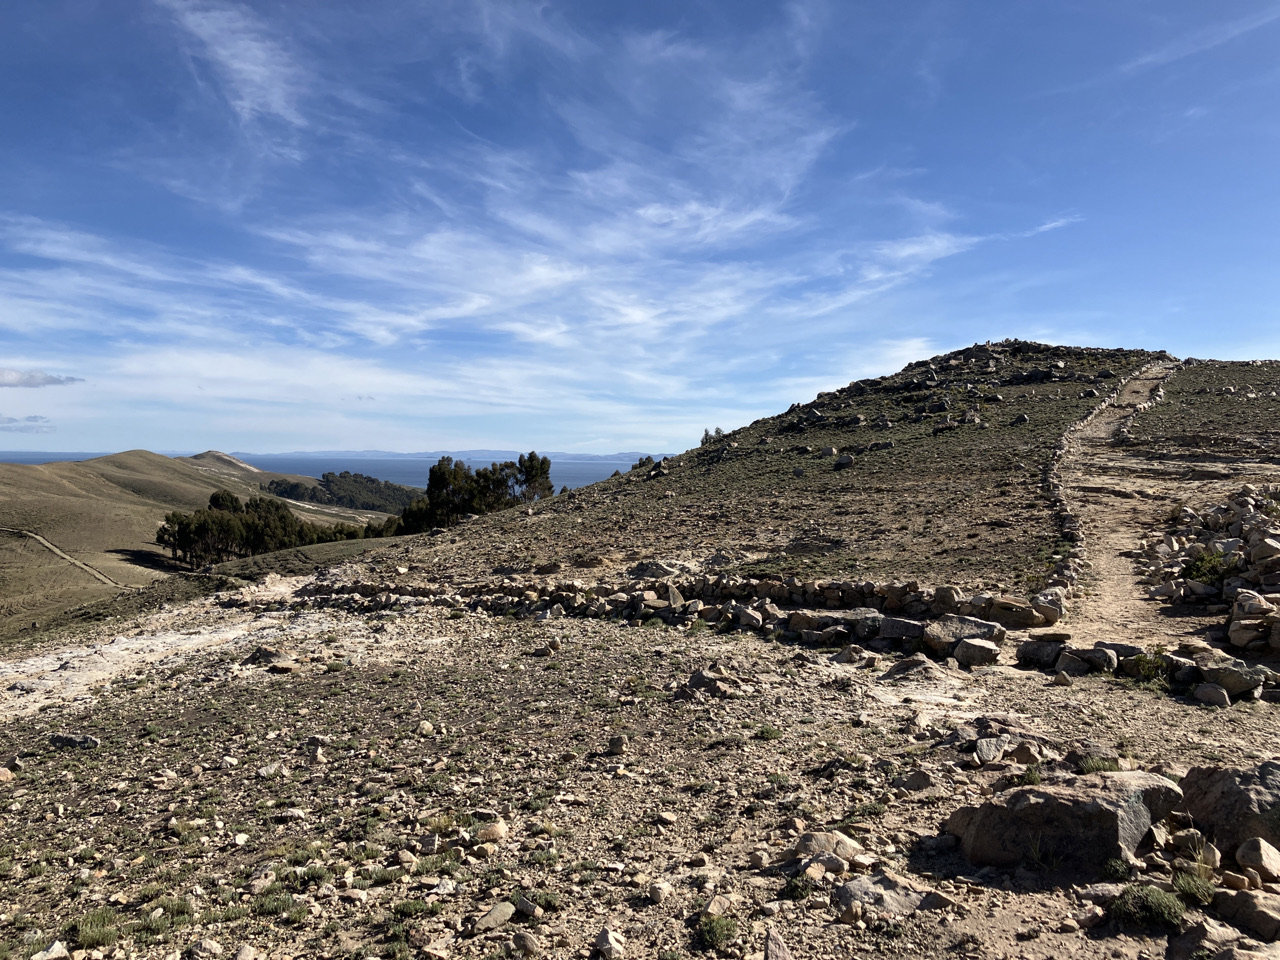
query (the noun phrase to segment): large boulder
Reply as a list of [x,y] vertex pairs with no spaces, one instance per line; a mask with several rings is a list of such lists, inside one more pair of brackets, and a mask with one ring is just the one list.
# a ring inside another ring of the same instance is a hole
[[1217,684],[1225,689],[1234,701],[1262,687],[1271,674],[1267,668],[1260,665],[1251,665],[1239,660],[1224,660],[1220,661],[1200,663],[1200,670],[1206,682]]
[[999,624],[972,617],[953,615],[946,615],[926,625],[923,636],[923,641],[932,651],[941,656],[950,656],[960,641],[974,639],[993,642],[998,645],[1002,643],[1006,635],[1006,629]]
[[923,653],[917,653],[897,661],[876,679],[880,682],[900,681],[952,683],[952,676],[941,666],[928,659]]
[[834,830],[825,832],[810,832],[802,834],[788,855],[792,858],[808,858],[824,853],[830,853],[844,860],[850,860],[859,853],[864,852],[864,847],[839,831]]
[[1055,587],[1044,591],[1031,599],[1031,605],[1034,611],[1040,615],[1048,625],[1056,624],[1065,613],[1066,597],[1066,590],[1062,587]]
[[960,665],[971,667],[995,664],[999,656],[999,647],[992,641],[973,638],[966,638],[958,643],[952,653]]
[[1016,653],[1016,658],[1019,666],[1035,669],[1047,669],[1052,668],[1065,648],[1065,643],[1051,640],[1030,640],[1019,644]]
[[990,610],[987,615],[989,619],[1011,629],[1025,629],[1043,625],[1047,621],[1028,601],[1006,596],[1000,596],[993,599]]
[[1184,793],[1183,807],[1212,837],[1215,844],[1224,854],[1230,856],[1247,839],[1258,837],[1275,846],[1280,846],[1280,761],[1267,761],[1254,768],[1214,767],[1193,767],[1179,783]]
[[879,634],[881,638],[892,639],[907,639],[920,637],[924,634],[925,626],[922,622],[903,618],[887,617],[881,620]]
[[888,870],[874,875],[857,877],[835,889],[837,900],[843,910],[855,905],[859,906],[863,915],[867,914],[898,916],[909,915],[918,909],[930,890]]
[[996,795],[979,806],[961,807],[943,824],[946,831],[958,837],[965,857],[975,864],[1010,868],[1024,863],[1096,874],[1107,860],[1131,856],[1152,824],[1164,819],[1183,798],[1178,786],[1161,776],[1143,772],[1103,772],[1052,785],[1020,787]]
[[1241,891],[1219,890],[1213,898],[1213,908],[1220,916],[1265,941],[1275,941],[1280,935],[1280,896],[1262,891],[1251,890]]

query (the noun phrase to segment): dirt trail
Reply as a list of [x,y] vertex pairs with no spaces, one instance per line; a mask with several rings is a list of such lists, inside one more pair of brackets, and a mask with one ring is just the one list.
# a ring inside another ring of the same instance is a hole
[[[216,648],[235,648],[259,643],[290,648],[321,628],[311,621],[302,622],[287,618],[263,618],[249,610],[221,610],[206,602],[146,616],[130,624],[118,625],[131,633],[110,636],[101,634],[80,644],[32,653],[22,657],[0,661],[0,720],[35,712],[50,705],[75,701],[92,702],[95,688],[158,666],[171,667]],[[268,577],[268,582],[247,591],[263,601],[291,596],[299,581]],[[351,647],[364,651],[363,639],[354,638]]]
[[1118,430],[1137,413],[1140,405],[1159,401],[1158,389],[1180,368],[1173,363],[1157,365],[1127,383],[1116,400],[1074,435],[1073,447],[1063,460],[1061,472],[1068,499],[1081,522],[1091,567],[1081,579],[1082,592],[1069,617],[1068,626],[1084,643],[1107,640],[1141,645],[1175,647],[1181,639],[1199,635],[1204,625],[1196,618],[1170,616],[1170,607],[1146,599],[1146,588],[1139,584],[1133,560],[1122,555],[1135,549],[1142,538],[1165,525],[1169,510],[1177,504],[1211,502],[1238,488],[1240,483],[1222,480],[1221,459],[1201,465],[1213,479],[1195,479],[1197,464],[1165,462],[1113,442]]
[[139,588],[124,584],[117,581],[88,564],[71,556],[43,537],[33,532],[14,528],[0,527],[0,532],[5,532],[27,537],[37,542],[61,558],[89,574],[104,584],[126,590],[135,590]]

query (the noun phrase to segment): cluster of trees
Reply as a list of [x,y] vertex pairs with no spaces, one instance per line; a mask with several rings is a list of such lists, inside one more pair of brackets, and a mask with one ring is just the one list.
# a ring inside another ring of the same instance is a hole
[[186,563],[193,569],[212,563],[317,543],[381,535],[381,528],[374,525],[373,531],[346,524],[323,526],[299,520],[281,500],[253,496],[244,504],[232,491],[220,490],[211,495],[208,508],[189,513],[175,511],[168,514],[156,535],[157,544],[171,551],[173,559]]
[[555,495],[550,477],[550,460],[532,451],[519,456],[518,460],[492,464],[474,471],[463,461],[444,456],[430,469],[426,494],[409,505],[402,514],[397,532],[404,534],[418,533],[437,527],[449,527],[469,514],[484,514]]
[[[401,515],[361,527],[347,524],[324,526],[298,519],[283,500],[253,496],[243,503],[232,491],[220,490],[211,495],[208,507],[191,513],[170,512],[157,532],[155,541],[191,568],[274,551],[325,542],[418,533],[455,524],[470,514],[483,514],[554,495],[549,460],[533,451],[514,460],[473,471],[465,462],[444,457],[430,468],[426,493],[355,474],[324,474],[337,480],[336,489],[378,491],[366,480],[385,488],[410,491],[416,497],[401,507]],[[337,503],[357,509],[386,509],[337,500],[327,501],[284,493],[291,499]],[[300,484],[284,483],[285,488],[316,489]]]
[[716,426],[713,431],[709,429],[705,429],[702,437],[701,444],[703,446],[719,441],[724,437],[724,432],[721,427]]
[[344,471],[340,473],[326,472],[321,477],[318,485],[307,484],[299,481],[271,480],[264,489],[272,495],[298,501],[340,506],[360,510],[373,510],[395,514],[400,513],[423,493],[420,489],[399,485],[361,474]]

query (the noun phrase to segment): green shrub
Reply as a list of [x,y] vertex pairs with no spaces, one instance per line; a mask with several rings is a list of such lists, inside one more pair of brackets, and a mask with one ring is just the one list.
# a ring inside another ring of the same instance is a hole
[[1131,874],[1131,869],[1128,863],[1119,858],[1111,858],[1104,863],[1102,872],[1104,879],[1114,882],[1126,882],[1129,878]]
[[150,906],[163,909],[165,914],[172,917],[191,917],[195,911],[192,905],[186,898],[165,896],[158,899]]
[[1196,581],[1211,586],[1220,588],[1231,570],[1233,565],[1221,552],[1209,551],[1184,566],[1181,572],[1182,578]]
[[728,946],[738,936],[738,923],[730,917],[703,914],[698,925],[698,934],[700,943],[703,949],[718,951]]
[[1028,766],[1025,772],[1015,779],[1015,785],[1020,786],[1027,786],[1040,785],[1042,782],[1041,768],[1039,764],[1033,764]]
[[783,731],[775,727],[766,724],[758,729],[755,734],[755,738],[760,740],[769,741],[782,738],[784,735]]
[[813,892],[815,888],[812,880],[803,874],[801,874],[788,880],[782,889],[779,895],[781,899],[796,901],[806,900]]
[[887,806],[882,801],[862,802],[847,814],[846,822],[851,824],[870,819],[879,819],[887,810]]
[[1179,895],[1189,904],[1201,906],[1211,904],[1216,889],[1211,881],[1198,875],[1186,872],[1179,872],[1174,875],[1172,882]]
[[396,904],[392,909],[392,913],[397,917],[405,919],[430,912],[431,906],[424,901],[418,900],[408,900]]
[[254,899],[252,907],[254,914],[260,916],[278,916],[287,913],[293,909],[294,903],[292,895],[282,891],[265,892]]
[[548,912],[558,910],[560,906],[559,894],[554,891],[542,889],[537,889],[525,892],[526,899]]
[[1177,896],[1149,885],[1131,884],[1123,890],[1119,897],[1112,903],[1110,912],[1113,919],[1124,925],[1176,928],[1184,912],[1183,901]]
[[75,923],[73,932],[78,945],[81,949],[90,950],[113,945],[120,935],[116,928],[117,914],[113,908],[101,907],[88,912]]
[[1090,756],[1084,758],[1080,765],[1081,772],[1086,775],[1097,772],[1119,771],[1119,764],[1117,759],[1104,757]]

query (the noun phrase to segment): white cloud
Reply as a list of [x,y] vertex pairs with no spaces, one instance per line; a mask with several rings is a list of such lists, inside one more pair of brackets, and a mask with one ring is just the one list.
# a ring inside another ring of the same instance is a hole
[[23,370],[0,368],[0,387],[34,388],[83,382],[81,378],[66,376],[54,375],[38,370]]
[[22,418],[0,416],[0,431],[12,433],[35,434],[46,434],[55,432],[55,428],[46,417],[33,415]]
[[250,10],[240,5],[209,0],[155,0],[171,12],[178,24],[196,41],[198,54],[214,67],[229,103],[244,122],[272,116],[295,126],[305,126],[307,122],[299,106],[310,77],[285,47]]

